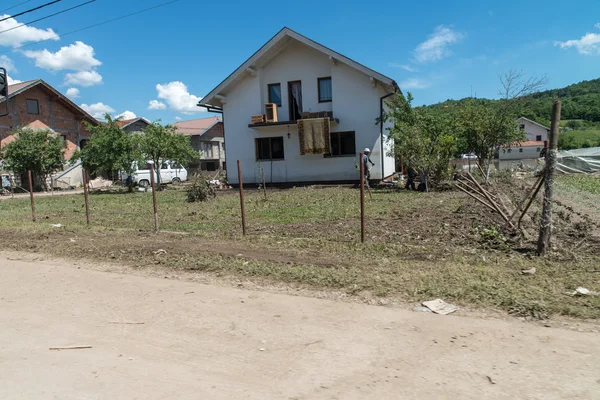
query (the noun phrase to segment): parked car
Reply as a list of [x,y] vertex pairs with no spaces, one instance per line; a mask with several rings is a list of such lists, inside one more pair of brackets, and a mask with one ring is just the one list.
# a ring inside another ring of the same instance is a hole
[[[161,183],[170,183],[177,184],[188,180],[188,173],[186,169],[178,163],[171,161],[163,161],[161,164],[160,173]],[[152,162],[148,161],[145,165],[139,166],[135,165],[136,167],[134,172],[131,176],[132,181],[142,187],[146,187],[150,186],[151,180],[151,166]],[[122,178],[125,183],[128,178],[126,174],[123,174]]]
[[465,159],[478,159],[477,155],[470,153],[466,153],[468,154],[462,154],[460,157],[460,158]]

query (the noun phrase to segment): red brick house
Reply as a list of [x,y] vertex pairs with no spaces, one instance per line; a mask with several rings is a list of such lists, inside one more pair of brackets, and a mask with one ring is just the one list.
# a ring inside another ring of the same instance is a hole
[[[64,137],[66,144],[65,159],[69,159],[75,150],[79,148],[84,140],[89,139],[89,134],[84,123],[86,121],[93,125],[98,125],[98,121],[58,91],[42,80],[38,79],[8,86],[8,108],[9,114],[0,118],[0,147],[13,140],[12,133],[16,128],[29,126],[34,127],[38,125],[48,127],[57,134]],[[6,98],[1,97],[0,102],[0,110],[4,110]]]

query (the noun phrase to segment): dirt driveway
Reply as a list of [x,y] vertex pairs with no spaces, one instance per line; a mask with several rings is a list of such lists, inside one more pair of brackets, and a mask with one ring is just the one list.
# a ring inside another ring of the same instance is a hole
[[[441,399],[517,399],[600,399],[600,335],[532,324],[513,319],[507,321],[460,316],[440,316],[392,308],[337,302],[173,280],[103,272],[65,263],[10,260],[0,254],[0,399]],[[91,349],[52,351],[50,346],[91,345]]]

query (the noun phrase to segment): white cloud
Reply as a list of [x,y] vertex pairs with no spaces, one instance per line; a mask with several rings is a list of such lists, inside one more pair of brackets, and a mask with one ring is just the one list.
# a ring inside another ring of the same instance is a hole
[[197,103],[202,99],[189,93],[186,85],[179,81],[174,81],[163,85],[157,83],[156,87],[158,94],[158,98],[166,101],[171,110],[185,114],[191,114],[201,112],[206,112],[206,109],[198,107]]
[[161,110],[166,109],[166,104],[157,100],[152,100],[150,102],[149,101],[148,110]]
[[396,68],[401,68],[409,72],[418,72],[418,69],[410,65],[405,64],[393,63],[391,63],[387,64],[391,67]]
[[461,34],[454,31],[450,28],[440,25],[435,28],[434,31],[427,40],[419,44],[415,50],[415,57],[416,61],[423,63],[436,61],[452,54],[448,47],[460,41],[464,36]]
[[126,110],[126,111],[116,116],[115,118],[124,120],[128,120],[137,118],[136,114],[128,110]]
[[574,47],[580,54],[589,55],[597,54],[600,55],[600,34],[591,33],[587,33],[578,40],[570,40],[563,42],[557,41],[553,44],[563,49]]
[[[53,40],[59,40],[59,36],[51,29],[40,29],[25,25],[17,29],[7,30],[22,24],[13,18],[6,19],[7,20],[0,22],[0,31],[5,31],[7,31],[0,34],[0,46],[10,46],[17,47],[27,42],[35,42],[48,39]],[[0,20],[10,16],[8,15],[0,15]]]
[[17,72],[17,70],[13,62],[8,56],[4,55],[0,55],[0,66],[5,68],[7,70],[7,74],[9,72]]
[[64,70],[87,71],[102,64],[101,62],[94,57],[94,48],[80,41],[76,41],[75,43],[68,46],[61,47],[57,52],[53,53],[46,49],[35,51],[24,51],[23,54],[27,57],[35,60],[35,65],[41,68],[58,71],[59,70]]
[[594,26],[599,29],[600,29],[600,21],[598,24],[597,22]]
[[178,116],[176,116],[175,119],[176,120],[180,121],[182,118]]
[[399,87],[400,85],[401,90],[416,89],[421,89],[426,88],[430,86],[430,82],[417,78],[412,78],[404,81],[400,82]]
[[86,104],[81,104],[81,108],[97,119],[104,119],[106,113],[113,113],[115,110],[111,107],[100,102],[88,105]]
[[72,99],[78,98],[80,93],[79,89],[73,87],[66,90],[66,96]]
[[97,85],[102,83],[102,76],[98,72],[91,70],[93,71],[84,71],[73,73],[67,73],[65,76],[64,84],[74,86],[81,86],[85,87]]
[[7,73],[7,76],[8,84],[11,85],[23,82],[20,80],[12,79]]

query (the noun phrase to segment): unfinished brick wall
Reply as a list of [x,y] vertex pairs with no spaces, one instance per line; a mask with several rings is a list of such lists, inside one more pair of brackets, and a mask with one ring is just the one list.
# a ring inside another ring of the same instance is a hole
[[[39,85],[26,90],[9,100],[9,116],[0,117],[0,140],[2,146],[9,142],[13,130],[19,127],[23,127],[37,120],[43,123],[55,131],[57,135],[65,136],[66,142],[65,159],[69,159],[78,146],[82,139],[89,139],[89,133],[83,121],[81,116],[76,114],[73,109],[65,105],[65,101],[58,98],[53,94]],[[27,114],[27,99],[33,99],[38,101],[39,114]],[[4,109],[4,104],[0,104],[0,109]]]

